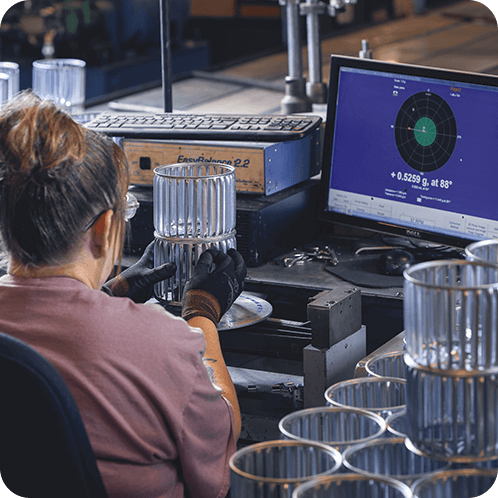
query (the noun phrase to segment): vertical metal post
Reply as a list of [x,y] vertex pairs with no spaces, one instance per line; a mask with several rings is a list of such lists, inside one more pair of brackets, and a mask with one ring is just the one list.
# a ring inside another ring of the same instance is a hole
[[299,0],[287,0],[286,8],[287,30],[288,63],[289,72],[289,76],[293,78],[298,77],[302,79],[303,75],[302,52],[298,8]]
[[326,12],[326,5],[322,2],[318,0],[308,0],[300,5],[300,14],[306,16],[307,34],[308,60],[309,81],[306,84],[307,94],[313,103],[326,103],[327,99],[327,86],[322,81],[321,44],[319,32],[319,15]]
[[372,53],[370,49],[369,50],[369,45],[368,41],[364,39],[363,41],[362,39],[362,48],[359,52],[359,58],[372,59]]
[[164,105],[164,112],[172,112],[172,64],[170,34],[169,11],[169,0],[160,0],[160,21],[161,43],[161,60],[162,82]]
[[303,75],[302,52],[299,24],[299,4],[300,0],[279,0],[280,6],[286,6],[287,34],[287,45],[289,74],[285,80],[286,85],[285,90],[286,94],[281,101],[281,109],[284,114],[288,114],[311,111],[312,107],[310,99],[306,96],[305,79]]

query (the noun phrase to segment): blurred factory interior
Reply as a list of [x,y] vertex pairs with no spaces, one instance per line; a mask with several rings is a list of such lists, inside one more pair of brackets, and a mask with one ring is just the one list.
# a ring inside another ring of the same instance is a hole
[[[27,0],[16,4],[6,12],[0,28],[0,59],[17,62],[21,68],[21,89],[31,85],[31,65],[34,60],[45,58],[78,58],[87,62],[87,106],[122,95],[161,86],[160,2],[156,0],[65,0],[57,2],[49,0]],[[169,39],[173,80],[187,78],[199,70],[211,71],[286,50],[285,0],[226,0],[168,0]],[[422,15],[428,10],[453,3],[442,0],[359,0],[355,3],[347,4],[332,15],[319,15],[320,38],[324,39],[415,15]],[[305,15],[300,17],[303,27],[306,21]]]

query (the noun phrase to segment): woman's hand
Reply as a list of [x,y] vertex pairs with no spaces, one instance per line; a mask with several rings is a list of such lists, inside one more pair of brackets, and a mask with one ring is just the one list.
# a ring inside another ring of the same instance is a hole
[[104,291],[118,297],[127,297],[138,303],[144,303],[152,297],[153,291],[153,286],[157,283],[170,278],[175,274],[177,268],[174,263],[166,263],[158,267],[154,267],[154,242],[151,242],[145,250],[143,255],[138,262],[122,272],[116,277],[108,281],[104,285]]

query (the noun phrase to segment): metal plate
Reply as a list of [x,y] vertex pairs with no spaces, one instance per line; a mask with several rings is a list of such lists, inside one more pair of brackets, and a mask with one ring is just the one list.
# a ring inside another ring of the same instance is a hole
[[243,292],[233,304],[217,325],[217,330],[222,331],[236,329],[255,324],[265,319],[271,315],[273,309],[270,303],[256,296]]

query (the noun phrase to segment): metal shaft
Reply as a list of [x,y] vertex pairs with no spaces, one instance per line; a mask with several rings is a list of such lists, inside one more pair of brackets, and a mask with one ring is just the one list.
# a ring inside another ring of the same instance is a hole
[[[321,55],[321,47],[319,35],[319,20],[318,13],[317,10],[308,12],[306,21],[307,25],[308,60],[309,76],[309,82],[321,82],[322,78]],[[318,5],[318,0],[308,0],[305,2],[311,6]]]
[[286,5],[286,11],[287,41],[289,74],[285,80],[285,95],[281,101],[281,109],[284,114],[288,114],[311,111],[312,108],[311,101],[306,94],[306,82],[303,73],[302,52],[299,21],[300,21],[299,10],[299,6],[300,0],[279,0],[280,5]]
[[309,80],[306,85],[308,97],[315,103],[326,103],[327,97],[327,87],[322,81],[321,46],[319,31],[319,15],[325,13],[327,7],[319,0],[307,0],[301,6],[301,14],[306,15],[307,33],[308,62]]
[[299,0],[287,0],[286,8],[287,24],[287,37],[288,55],[289,77],[302,77],[303,72],[302,55],[299,20]]
[[164,112],[172,112],[172,68],[171,70],[172,62],[170,36],[169,11],[169,0],[160,0],[160,22],[161,44],[161,52],[162,82],[164,102]]

